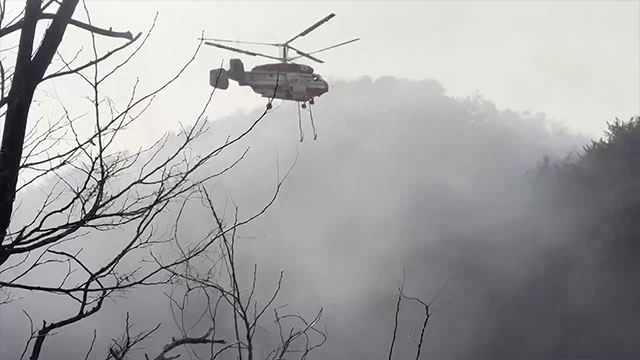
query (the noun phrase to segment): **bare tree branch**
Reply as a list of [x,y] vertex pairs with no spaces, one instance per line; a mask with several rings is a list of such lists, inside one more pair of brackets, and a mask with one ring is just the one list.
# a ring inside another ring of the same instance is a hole
[[210,337],[214,329],[210,328],[205,334],[199,337],[186,337],[174,340],[168,344],[164,346],[162,352],[153,360],[165,360],[174,359],[178,356],[172,357],[166,357],[167,353],[178,347],[191,344],[225,344],[226,340],[210,339]]
[[418,298],[412,297],[407,296],[401,293],[403,298],[417,302],[423,306],[425,313],[420,335],[419,342],[417,346],[416,358],[414,359],[419,360],[424,339],[424,337],[428,322],[431,316],[430,309],[430,305],[426,303],[422,300]]
[[398,290],[398,297],[397,299],[395,312],[394,319],[394,325],[392,338],[390,347],[389,352],[388,359],[391,360],[396,339],[398,327],[398,316],[400,311],[400,307],[402,299],[403,289],[404,291],[405,277],[403,273],[403,279],[400,287]]
[[[131,41],[134,37],[130,31],[121,32],[100,28],[71,18],[68,23],[79,28],[101,36],[126,39]],[[24,24],[24,20],[21,20],[0,30],[0,38],[23,28]],[[38,20],[54,20],[57,14],[45,13],[38,14]]]
[[128,42],[108,52],[100,57],[75,68],[65,71],[60,71],[46,76],[40,81],[43,82],[55,78],[72,74],[77,73],[87,68],[95,65],[107,59],[113,55],[125,49],[135,42],[141,37],[141,32]]
[[131,334],[131,330],[133,325],[130,321],[130,315],[127,311],[125,322],[124,333],[119,340],[112,339],[112,344],[109,346],[108,351],[107,359],[121,360],[125,359],[130,352],[134,350],[135,346],[141,343],[152,336],[160,327],[160,323],[149,330],[138,333],[134,335]]

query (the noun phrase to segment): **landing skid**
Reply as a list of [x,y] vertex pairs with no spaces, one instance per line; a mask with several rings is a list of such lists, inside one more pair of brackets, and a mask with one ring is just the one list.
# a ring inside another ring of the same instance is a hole
[[[298,102],[298,107],[297,107],[299,123],[300,137],[300,142],[303,142],[304,137],[304,133],[302,129],[301,111],[300,108],[304,109],[308,108],[305,102]],[[311,125],[313,130],[314,140],[317,140],[317,134],[314,122],[313,116],[312,109],[311,105],[315,104],[312,98],[309,102],[309,112]]]

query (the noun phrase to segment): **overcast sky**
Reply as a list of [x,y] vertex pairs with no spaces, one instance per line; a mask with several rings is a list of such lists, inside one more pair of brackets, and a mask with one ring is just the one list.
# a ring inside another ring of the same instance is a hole
[[[317,72],[330,78],[352,79],[367,76],[374,78],[388,75],[413,79],[433,79],[439,81],[451,96],[465,96],[477,91],[501,107],[542,113],[588,135],[600,136],[607,122],[618,116],[626,120],[640,111],[640,1],[411,1],[407,2],[363,1],[265,1],[93,1],[89,2],[93,22],[98,25],[137,32],[147,30],[156,11],[160,13],[158,24],[148,44],[138,59],[113,86],[112,92],[119,93],[139,76],[144,83],[152,83],[169,77],[190,57],[201,31],[207,36],[252,41],[280,42],[285,41],[331,12],[338,16],[307,36],[296,40],[295,45],[303,51],[312,51],[359,36],[362,41],[321,54],[326,64],[312,64]],[[191,109],[195,116],[209,91],[208,70],[239,55],[248,69],[264,62],[259,59],[211,47],[202,48],[195,64],[165,96],[163,106],[158,106],[145,121],[159,132],[175,126]],[[246,87],[233,86],[217,95],[208,117],[217,118],[262,105],[266,102]],[[87,45],[87,32],[70,29],[64,47],[70,55],[82,44]],[[248,47],[276,55],[277,48]],[[118,45],[118,40],[106,40],[106,45]],[[74,17],[83,19],[82,7]]]
[[[314,66],[319,73],[338,78],[377,77],[388,75],[416,79],[430,78],[441,82],[451,96],[465,96],[477,90],[501,107],[544,112],[571,127],[588,133],[599,134],[604,128],[604,123],[616,116],[627,118],[640,112],[640,2],[636,1],[448,1],[374,2],[370,1],[240,2],[194,1],[128,1],[117,7],[115,1],[94,1],[90,5],[95,14],[111,24],[115,19],[130,28],[148,23],[156,9],[160,13],[158,29],[150,53],[162,53],[164,64],[181,61],[194,45],[201,30],[208,36],[254,41],[278,42],[286,40],[331,12],[336,13],[336,17],[309,35],[295,42],[302,51],[311,51],[359,36],[362,41],[322,54],[326,64]],[[200,55],[197,68],[190,75],[194,92],[206,92],[206,70],[235,55],[220,49],[206,48]],[[243,89],[231,87],[229,91],[237,93],[228,104],[219,105],[215,117],[262,102]],[[255,58],[239,55],[249,67],[263,62]],[[159,64],[153,70],[161,73],[164,67]],[[276,52],[276,48],[263,50]]]

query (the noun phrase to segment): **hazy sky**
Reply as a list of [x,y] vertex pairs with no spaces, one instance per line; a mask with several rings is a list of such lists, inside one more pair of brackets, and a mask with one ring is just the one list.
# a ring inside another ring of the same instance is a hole
[[[309,35],[296,41],[296,47],[309,52],[358,36],[360,42],[324,53],[321,57],[326,63],[313,65],[319,73],[335,78],[355,78],[368,75],[374,78],[387,75],[415,79],[434,79],[442,83],[450,95],[465,96],[477,90],[502,108],[509,107],[520,110],[541,111],[573,128],[598,136],[604,128],[604,122],[619,116],[625,119],[640,112],[640,1],[411,1],[407,2],[365,1],[279,1],[220,2],[216,1],[127,1],[94,1],[90,3],[95,22],[116,26],[115,21],[134,31],[143,30],[157,10],[160,15],[157,29],[146,54],[162,57],[151,63],[147,70],[160,75],[188,56],[202,30],[208,36],[254,41],[278,42],[286,40],[331,12],[336,13],[336,17]],[[181,100],[190,95],[197,96],[207,92],[207,70],[236,55],[220,49],[208,47],[202,51],[196,65],[188,75],[187,85],[180,85]],[[247,89],[232,86],[225,96],[220,96],[216,109],[210,116],[217,117],[264,102]],[[263,62],[259,59],[240,55],[249,68]],[[276,55],[277,49],[252,47]]]
[[[321,54],[326,64],[312,64],[317,72],[330,78],[347,78],[393,76],[414,79],[433,79],[439,81],[451,96],[466,96],[477,90],[500,107],[546,113],[550,117],[589,135],[600,136],[607,122],[617,116],[626,119],[640,112],[640,1],[429,1],[390,2],[378,1],[265,1],[96,1],[89,1],[93,22],[99,25],[138,32],[147,30],[157,10],[159,14],[157,28],[137,61],[112,85],[112,94],[119,94],[138,77],[146,84],[158,82],[171,76],[191,54],[202,31],[208,36],[253,41],[279,42],[285,41],[333,11],[338,16],[307,36],[296,40],[295,44],[300,50],[311,51],[359,36],[362,41]],[[249,68],[264,62],[260,59],[206,46],[181,81],[164,94],[163,105],[153,109],[144,126],[157,132],[173,127],[188,114],[193,119],[209,92],[208,71],[238,55]],[[218,118],[266,103],[248,88],[233,86],[217,95],[208,116]],[[89,46],[88,33],[70,28],[63,49],[70,58],[82,44]],[[249,47],[275,55],[277,48]],[[117,46],[122,40],[105,40],[102,44]],[[73,88],[74,96],[85,96],[87,91]],[[85,16],[80,6],[74,17],[81,19]],[[150,131],[144,135],[155,138],[156,133]],[[59,92],[64,85],[57,84]]]

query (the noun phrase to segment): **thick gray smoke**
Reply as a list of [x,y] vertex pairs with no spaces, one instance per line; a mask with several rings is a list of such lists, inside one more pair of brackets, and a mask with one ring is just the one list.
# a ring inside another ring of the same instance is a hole
[[[278,178],[298,159],[276,202],[265,215],[241,230],[238,250],[247,274],[257,262],[264,294],[271,290],[280,269],[285,270],[285,284],[278,301],[309,316],[323,306],[329,341],[314,359],[369,359],[386,357],[390,343],[398,282],[406,271],[406,294],[430,300],[436,297],[423,351],[424,358],[454,359],[580,357],[613,355],[619,358],[633,352],[631,320],[606,317],[616,303],[615,297],[597,293],[618,286],[601,273],[605,265],[587,265],[595,250],[576,251],[573,230],[577,217],[559,217],[553,206],[537,198],[541,190],[535,187],[535,170],[545,156],[558,160],[580,149],[586,141],[540,116],[500,110],[477,95],[463,100],[449,97],[437,82],[381,78],[338,83],[312,108],[319,139],[314,142],[307,112],[303,112],[304,143],[300,143],[296,107],[287,103],[275,109],[235,150],[237,155],[250,145],[248,156],[231,172],[209,186],[218,204],[233,200],[239,206],[241,218],[256,212],[271,197]],[[111,314],[122,314],[127,308],[139,319],[161,320],[167,313],[166,298],[146,293],[118,300],[120,308],[109,308]],[[422,309],[407,302],[401,310],[397,358],[413,357],[421,323]],[[241,132],[261,111],[211,123],[213,137],[201,140],[194,151],[204,151],[219,144],[228,134]],[[198,212],[188,214],[183,227],[197,233],[215,225],[208,213]],[[115,332],[121,324],[122,315],[90,319],[81,326]],[[59,359],[68,353],[63,334],[47,343],[48,353]]]
[[[511,111],[498,111],[494,105],[478,96],[462,100],[446,96],[438,83],[383,78],[373,82],[369,78],[353,83],[338,83],[326,99],[320,99],[314,113],[319,133],[318,142],[311,142],[308,123],[303,122],[306,140],[300,147],[294,148],[298,139],[295,107],[285,106],[247,141],[260,156],[253,157],[225,183],[244,199],[238,203],[250,204],[252,189],[263,186],[267,194],[277,152],[282,167],[295,151],[300,151],[297,165],[274,209],[249,231],[263,237],[246,243],[257,263],[285,268],[292,284],[290,296],[307,304],[325,307],[331,340],[326,349],[326,358],[376,358],[388,351],[393,323],[395,293],[405,267],[407,274],[407,292],[428,299],[433,297],[446,285],[434,307],[436,312],[430,325],[425,355],[465,358],[484,353],[479,347],[490,342],[488,333],[499,335],[501,329],[493,329],[495,322],[480,317],[493,309],[492,290],[520,286],[538,260],[539,246],[521,238],[518,223],[527,210],[531,172],[545,156],[561,158],[581,148],[584,139],[572,135],[539,116],[521,115]],[[399,357],[409,356],[414,350],[419,331],[421,308],[409,305],[401,314]],[[537,218],[523,223],[534,225]]]

